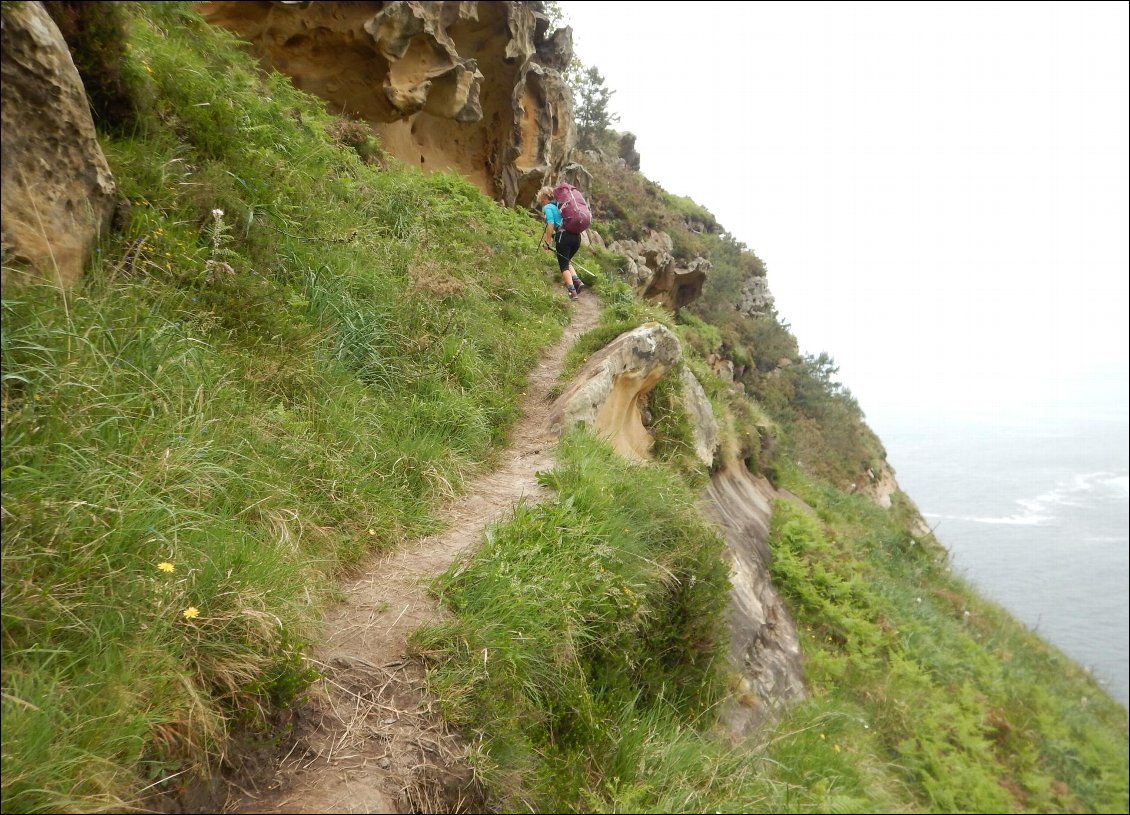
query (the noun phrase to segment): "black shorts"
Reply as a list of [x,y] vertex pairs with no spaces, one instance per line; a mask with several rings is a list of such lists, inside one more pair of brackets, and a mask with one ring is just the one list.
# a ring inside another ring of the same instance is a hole
[[564,231],[562,231],[557,235],[556,244],[556,251],[560,270],[563,271],[569,267],[572,258],[580,248],[581,242],[581,235]]

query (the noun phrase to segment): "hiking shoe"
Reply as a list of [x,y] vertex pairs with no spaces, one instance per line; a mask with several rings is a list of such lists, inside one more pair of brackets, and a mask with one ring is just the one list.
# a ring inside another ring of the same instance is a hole
[[578,295],[576,291],[571,288],[568,292],[570,299],[574,301],[578,300]]
[[578,278],[573,281],[575,290],[579,293],[580,290],[586,286],[583,281]]

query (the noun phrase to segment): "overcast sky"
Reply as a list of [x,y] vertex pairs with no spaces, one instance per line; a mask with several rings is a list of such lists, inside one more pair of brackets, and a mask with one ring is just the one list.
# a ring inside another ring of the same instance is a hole
[[829,352],[867,416],[1073,409],[1127,416],[1128,322],[1128,27],[1128,3],[670,3],[570,2],[561,2],[580,60],[601,70],[620,120],[614,127],[636,133],[642,173],[672,193],[692,197],[765,262],[779,313],[807,353]]

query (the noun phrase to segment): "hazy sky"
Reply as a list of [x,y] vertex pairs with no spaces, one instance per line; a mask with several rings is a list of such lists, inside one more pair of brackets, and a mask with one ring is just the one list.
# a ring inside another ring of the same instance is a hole
[[561,2],[581,62],[601,69],[620,120],[614,127],[636,133],[642,173],[672,193],[692,197],[765,261],[779,313],[807,353],[829,352],[869,418],[879,415],[1082,409],[1126,416],[1128,368],[1128,72],[1128,3],[675,3]]

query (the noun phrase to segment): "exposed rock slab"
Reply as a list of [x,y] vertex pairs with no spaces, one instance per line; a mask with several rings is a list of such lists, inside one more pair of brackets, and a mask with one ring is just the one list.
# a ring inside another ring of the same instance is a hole
[[[102,231],[109,227],[116,201],[116,185],[97,139],[85,91],[62,34],[39,2],[6,5],[3,17],[0,74],[2,81],[2,137],[0,205],[3,243],[13,262],[68,287],[79,277]],[[5,268],[3,285],[19,280]]]
[[455,171],[507,204],[532,201],[538,188],[560,175],[575,141],[570,93],[560,74],[572,57],[572,31],[565,27],[548,36],[549,20],[529,2],[395,2],[205,2],[199,8],[209,22],[230,29],[249,41],[263,64],[291,77],[296,86],[327,101],[330,110],[367,121],[392,155],[423,169]]
[[709,468],[713,466],[715,453],[720,441],[720,430],[709,399],[698,378],[685,366],[680,373],[684,406],[691,421],[694,442],[697,457]]
[[741,464],[734,464],[714,473],[701,501],[704,514],[714,522],[727,542],[733,588],[730,594],[731,664],[741,677],[741,688],[726,703],[720,720],[734,740],[742,738],[760,723],[777,715],[783,707],[806,696],[801,650],[795,624],[772,584],[769,570],[771,557],[768,541],[772,502],[779,495],[764,478],[752,476]]
[[892,496],[900,489],[892,470],[882,464],[877,470],[869,468],[858,482],[852,485],[852,492],[858,491],[868,499],[883,509],[890,509],[892,505]]

